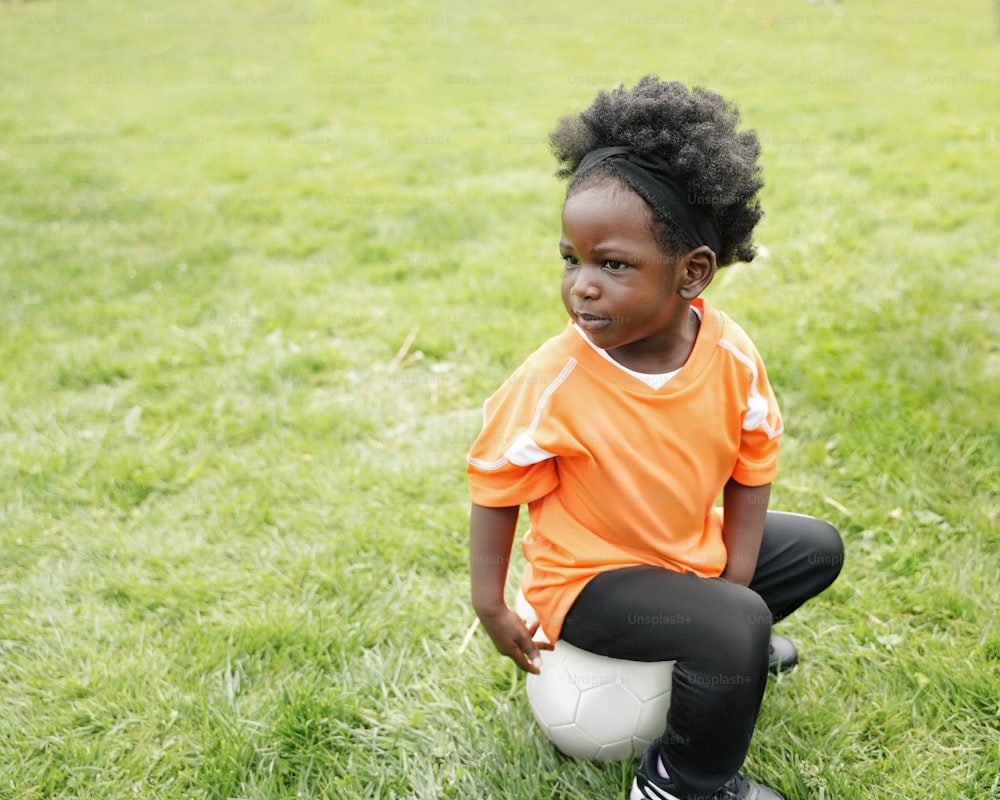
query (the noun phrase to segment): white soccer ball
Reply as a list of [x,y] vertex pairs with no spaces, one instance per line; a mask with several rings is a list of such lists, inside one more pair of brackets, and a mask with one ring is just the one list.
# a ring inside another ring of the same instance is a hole
[[[599,761],[618,761],[640,756],[656,738],[662,735],[669,706],[673,662],[637,662],[596,655],[561,640],[556,642],[552,651],[541,651],[542,662],[541,675],[527,674],[527,692],[530,706],[541,730],[561,752],[571,757]],[[519,614],[530,623],[534,618],[533,612],[519,592],[517,605]]]

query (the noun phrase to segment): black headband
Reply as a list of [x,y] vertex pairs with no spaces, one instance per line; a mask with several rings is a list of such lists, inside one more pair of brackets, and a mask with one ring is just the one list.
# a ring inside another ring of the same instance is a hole
[[721,232],[715,215],[710,207],[693,203],[684,182],[665,160],[652,155],[639,153],[628,147],[617,146],[598,148],[588,153],[582,160],[575,174],[580,174],[605,161],[610,161],[615,173],[650,204],[655,212],[669,220],[692,248],[707,245],[718,255],[720,251]]

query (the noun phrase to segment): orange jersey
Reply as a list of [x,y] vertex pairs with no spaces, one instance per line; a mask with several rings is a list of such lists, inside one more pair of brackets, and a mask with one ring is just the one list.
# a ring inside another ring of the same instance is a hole
[[761,359],[749,337],[729,317],[698,299],[693,304],[703,317],[695,345],[685,365],[667,382],[656,390],[601,355],[572,324],[533,353],[484,405],[484,426],[467,459],[472,502],[487,507],[529,506],[530,526],[522,544],[527,563],[520,586],[551,642],[558,638],[564,617],[587,581],[599,572],[646,564],[712,578],[721,574],[727,562],[720,509],[713,508],[729,478],[751,487],[768,484],[776,477],[782,418]]

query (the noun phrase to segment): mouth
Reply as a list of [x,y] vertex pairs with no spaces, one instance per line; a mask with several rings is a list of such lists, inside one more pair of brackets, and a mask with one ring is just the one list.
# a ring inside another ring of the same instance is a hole
[[596,331],[611,325],[612,321],[609,317],[604,317],[588,312],[574,310],[573,315],[577,324],[586,331]]

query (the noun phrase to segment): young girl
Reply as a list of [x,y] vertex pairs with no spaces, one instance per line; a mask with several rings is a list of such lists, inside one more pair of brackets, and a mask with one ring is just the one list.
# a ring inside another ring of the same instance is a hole
[[[738,110],[714,93],[646,77],[632,89],[600,93],[587,111],[563,119],[550,138],[563,177],[568,178],[559,249],[564,263],[562,297],[570,322],[531,356],[485,404],[483,429],[467,458],[472,500],[470,530],[473,607],[498,650],[530,673],[544,668],[539,652],[560,638],[597,654],[638,661],[674,661],[671,703],[664,732],[638,764],[630,798],[780,800],[780,795],[741,774],[769,672],[796,663],[794,645],[771,634],[771,625],[834,582],[843,558],[842,541],[832,525],[806,516],[767,511],[770,484],[776,475],[782,419],[762,361],[749,337],[733,321],[699,297],[722,266],[753,259],[752,232],[760,218],[759,143],[753,131],[737,132]],[[531,526],[522,543],[527,563],[520,586],[540,621],[530,628],[505,604],[504,584],[521,504],[528,504]]]

